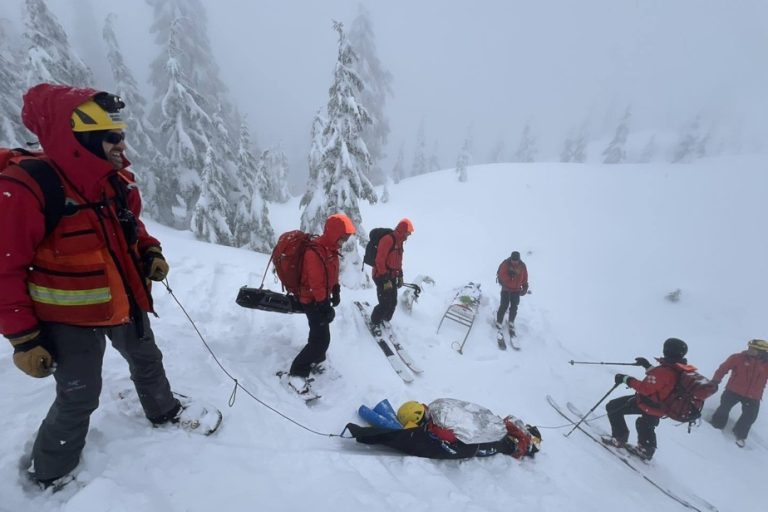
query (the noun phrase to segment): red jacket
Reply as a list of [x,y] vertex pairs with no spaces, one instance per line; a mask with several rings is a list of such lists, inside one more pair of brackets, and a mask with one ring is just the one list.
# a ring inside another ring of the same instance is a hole
[[508,292],[515,292],[523,294],[528,290],[528,276],[526,264],[520,260],[516,261],[506,258],[500,265],[497,271],[497,278],[502,287],[503,291]]
[[719,383],[725,375],[730,371],[731,375],[727,384],[726,389],[734,393],[751,399],[758,400],[762,399],[764,389],[768,380],[768,362],[757,357],[749,355],[747,351],[734,354],[727,358],[720,366],[713,376],[712,381]]
[[372,270],[372,276],[375,280],[380,278],[387,279],[392,279],[403,276],[402,262],[403,254],[403,244],[407,235],[407,226],[404,222],[400,222],[391,234],[383,236],[379,241],[375,260],[375,264]]
[[[98,216],[92,208],[85,208],[70,216],[63,217],[53,232],[46,238],[41,195],[37,186],[28,187],[11,179],[0,179],[0,254],[6,255],[0,259],[0,333],[11,338],[37,329],[39,320],[80,325],[117,325],[129,321],[127,310],[129,295],[142,311],[152,311],[151,299],[137,261],[147,248],[160,245],[156,239],[148,235],[144,226],[138,219],[141,211],[141,199],[129,171],[116,172],[111,163],[90,153],[77,142],[70,126],[70,117],[74,109],[99,91],[44,84],[31,88],[24,97],[22,118],[26,126],[37,135],[48,159],[60,175],[67,200],[76,204],[106,202]],[[127,205],[138,220],[138,243],[129,247],[116,216],[115,192],[108,179],[117,174],[127,185]],[[100,303],[71,302],[84,290],[104,295]]]
[[313,240],[311,244],[305,251],[298,297],[301,304],[308,304],[312,302],[321,302],[329,299],[333,287],[339,284],[339,241],[346,233],[343,221],[331,215],[326,222],[323,234]]
[[661,417],[666,414],[660,409],[660,403],[667,399],[672,392],[677,382],[679,371],[695,370],[695,367],[681,363],[669,363],[662,359],[657,359],[661,364],[648,370],[645,377],[642,381],[633,378],[628,381],[627,385],[636,391],[637,401],[638,407],[645,413],[652,416]]

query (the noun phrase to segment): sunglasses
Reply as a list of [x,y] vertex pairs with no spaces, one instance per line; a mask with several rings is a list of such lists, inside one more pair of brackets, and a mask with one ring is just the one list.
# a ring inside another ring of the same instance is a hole
[[102,141],[115,145],[121,143],[125,138],[125,132],[114,132],[110,131],[105,134]]

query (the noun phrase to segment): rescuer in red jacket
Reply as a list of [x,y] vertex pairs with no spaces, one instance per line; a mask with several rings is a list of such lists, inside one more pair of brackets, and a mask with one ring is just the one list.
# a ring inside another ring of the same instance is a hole
[[514,325],[521,296],[526,295],[529,289],[527,266],[521,259],[519,251],[513,251],[509,258],[502,261],[497,270],[497,280],[501,286],[500,303],[496,318],[496,327],[501,328],[505,313],[509,308],[508,325],[510,335],[514,336],[515,332]]
[[90,415],[98,406],[101,387],[101,371],[106,336],[129,364],[130,373],[147,418],[156,425],[172,422],[189,426],[183,420],[184,408],[172,393],[146,313],[153,312],[148,280],[163,281],[169,269],[162,255],[159,241],[148,234],[140,218],[141,200],[132,174],[126,170],[124,128],[120,110],[126,106],[118,96],[91,89],[79,89],[61,85],[39,84],[23,95],[22,121],[38,137],[45,154],[38,164],[58,177],[70,211],[61,218],[50,233],[46,233],[45,211],[57,205],[47,205],[38,183],[20,165],[12,165],[0,174],[0,233],[0,332],[13,344],[15,365],[30,376],[41,378],[53,374],[56,382],[56,398],[40,427],[32,451],[31,477],[45,487],[60,484],[78,464],[88,429]]
[[638,440],[637,453],[648,460],[652,459],[657,447],[655,430],[664,414],[659,405],[672,393],[678,378],[678,368],[687,369],[685,356],[688,349],[686,342],[676,338],[670,338],[665,341],[663,348],[663,358],[658,359],[660,365],[653,368],[646,358],[636,358],[637,364],[646,368],[646,376],[642,381],[623,374],[616,374],[615,379],[616,384],[623,383],[635,390],[637,394],[622,397],[612,400],[605,405],[611,427],[611,437],[603,438],[604,443],[623,448],[629,440],[629,431],[624,416],[629,415],[640,415],[636,422]]
[[380,326],[383,321],[390,321],[396,309],[397,303],[397,289],[403,286],[403,245],[414,230],[413,224],[409,219],[403,218],[391,233],[382,237],[379,242],[374,265],[372,269],[372,277],[377,289],[377,295],[378,303],[374,308],[371,314],[371,321],[374,332],[381,329]]
[[345,214],[335,214],[326,219],[323,234],[312,240],[304,253],[298,299],[303,306],[309,325],[309,332],[307,344],[294,359],[289,371],[289,385],[301,395],[310,391],[306,382],[312,367],[326,360],[326,353],[330,343],[330,323],[335,319],[335,312],[333,308],[340,303],[339,267],[339,252],[341,247],[356,230],[351,220]]
[[758,416],[760,404],[768,377],[768,341],[753,338],[748,344],[747,350],[730,356],[719,367],[711,380],[718,385],[729,371],[731,374],[725,390],[722,394],[720,404],[711,419],[711,423],[715,428],[722,429],[726,426],[730,411],[737,403],[741,403],[742,413],[733,428],[733,432],[736,437],[736,444],[741,447],[745,445],[750,429]]

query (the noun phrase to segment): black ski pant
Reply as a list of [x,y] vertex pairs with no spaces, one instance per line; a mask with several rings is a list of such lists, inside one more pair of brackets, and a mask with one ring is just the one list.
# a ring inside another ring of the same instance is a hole
[[325,361],[327,352],[330,342],[330,331],[326,313],[321,310],[315,309],[305,310],[309,326],[308,342],[295,358],[292,363],[289,374],[307,378],[310,374],[311,366]]
[[726,389],[721,396],[720,403],[711,420],[711,424],[718,429],[722,429],[726,426],[731,409],[738,403],[741,403],[742,413],[733,428],[733,432],[737,439],[746,439],[752,426],[758,417],[760,401],[737,394]]
[[[390,321],[396,309],[398,296],[397,289],[393,280],[387,278],[382,279],[376,279],[377,295],[378,303],[374,308],[371,315],[371,324],[379,324],[383,321]],[[388,282],[392,283],[392,287],[388,289],[384,289],[384,285]]]
[[73,470],[78,464],[88,430],[91,413],[98,407],[102,383],[102,365],[105,348],[105,337],[109,337],[113,346],[128,362],[130,374],[147,418],[160,417],[177,407],[177,401],[172,395],[162,362],[162,354],[155,342],[148,317],[143,314],[143,337],[139,338],[135,324],[131,323],[115,327],[95,328],[49,323],[43,325],[42,334],[50,343],[57,366],[53,375],[56,382],[56,397],[38,431],[32,453],[35,479],[46,480],[58,478]]
[[508,308],[509,310],[509,324],[512,325],[515,321],[520,301],[520,295],[516,292],[502,290],[500,297],[500,305],[496,316],[497,323],[501,324]]
[[612,435],[615,439],[626,444],[629,438],[629,431],[625,418],[626,415],[640,415],[635,422],[638,436],[638,445],[645,449],[649,456],[652,456],[657,447],[655,428],[659,425],[660,418],[646,414],[638,407],[636,395],[630,395],[612,400],[606,404],[606,409],[611,427]]

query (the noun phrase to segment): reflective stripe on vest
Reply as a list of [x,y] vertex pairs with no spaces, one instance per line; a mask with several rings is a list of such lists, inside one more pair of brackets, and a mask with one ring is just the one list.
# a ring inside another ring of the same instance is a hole
[[98,288],[86,290],[68,290],[56,289],[39,286],[33,283],[28,283],[29,294],[33,301],[46,304],[62,306],[83,306],[106,303],[110,301],[112,297],[109,287]]

